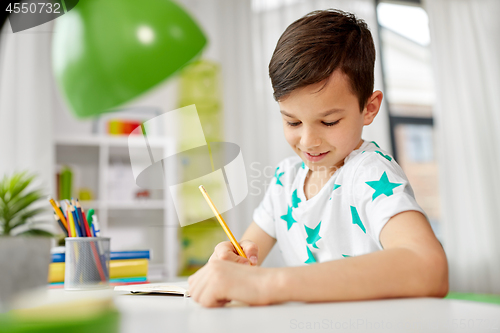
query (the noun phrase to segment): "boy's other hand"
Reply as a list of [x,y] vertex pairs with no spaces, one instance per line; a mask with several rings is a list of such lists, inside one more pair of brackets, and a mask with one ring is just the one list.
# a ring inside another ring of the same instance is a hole
[[248,240],[240,241],[240,245],[248,259],[240,256],[230,241],[220,242],[222,243],[217,244],[212,255],[209,260],[210,263],[214,260],[224,260],[244,264],[257,265],[258,261],[258,245]]
[[220,307],[232,300],[239,301],[251,305],[267,305],[281,300],[275,299],[277,289],[274,285],[275,280],[280,282],[281,278],[276,276],[275,270],[256,266],[242,265],[233,262],[222,260],[214,260],[208,263],[188,278],[189,288],[189,294],[193,300],[205,307]]

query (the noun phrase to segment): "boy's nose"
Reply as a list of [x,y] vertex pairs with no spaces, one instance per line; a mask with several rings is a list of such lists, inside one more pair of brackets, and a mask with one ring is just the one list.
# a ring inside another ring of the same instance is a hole
[[300,143],[303,149],[304,148],[308,148],[306,149],[317,147],[321,145],[321,138],[315,132],[312,128],[304,128],[301,137]]

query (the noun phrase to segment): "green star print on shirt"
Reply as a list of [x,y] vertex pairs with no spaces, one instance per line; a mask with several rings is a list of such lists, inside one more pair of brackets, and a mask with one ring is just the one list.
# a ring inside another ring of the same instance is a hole
[[278,174],[279,166],[277,169],[276,167],[275,174],[276,180],[276,184],[279,185],[283,186],[283,185],[280,180],[281,176],[285,173],[283,172],[282,172]]
[[292,207],[294,208],[298,208],[298,204],[302,201],[300,200],[302,199],[298,198],[297,194],[297,190],[296,188],[292,195]]
[[377,153],[384,157],[385,158],[389,161],[393,160],[392,159],[389,155],[386,155],[379,151],[375,151],[375,153]]
[[384,172],[379,181],[370,181],[365,183],[374,189],[375,189],[375,193],[374,191],[372,198],[372,201],[376,199],[379,196],[383,194],[387,196],[389,196],[393,194],[393,189],[404,184],[400,183],[391,183],[388,179],[386,172]]
[[312,253],[307,246],[306,246],[308,257],[308,259],[304,262],[307,264],[309,264],[316,263],[316,259],[314,257]]
[[[336,190],[337,188],[341,187],[341,185],[335,184],[334,184],[332,192]],[[331,200],[331,196],[330,199],[328,200]]]
[[286,215],[282,215],[281,218],[287,222],[287,230],[291,230],[290,229],[294,223],[297,223],[297,221],[293,218],[292,213],[292,207],[288,206],[287,210],[287,214]]
[[366,230],[363,224],[355,207],[351,206],[350,205],[351,210],[352,222],[353,224],[357,224],[362,230],[366,235]]
[[309,244],[313,246],[314,248],[318,249],[316,242],[320,240],[322,237],[319,236],[320,227],[321,225],[321,220],[318,225],[313,229],[308,227],[304,225],[306,232],[308,236],[306,240],[307,244]]

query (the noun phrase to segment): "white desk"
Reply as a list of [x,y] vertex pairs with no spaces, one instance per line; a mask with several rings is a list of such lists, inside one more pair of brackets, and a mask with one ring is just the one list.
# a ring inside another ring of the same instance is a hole
[[115,303],[121,313],[121,332],[129,333],[146,332],[191,332],[195,333],[224,332],[239,333],[254,332],[261,333],[270,332],[274,333],[287,332],[436,332],[500,332],[500,306],[491,304],[463,301],[428,298],[400,299],[354,302],[303,304],[297,303],[258,307],[231,307],[207,309],[200,306],[191,299],[177,296],[139,295],[115,294]]

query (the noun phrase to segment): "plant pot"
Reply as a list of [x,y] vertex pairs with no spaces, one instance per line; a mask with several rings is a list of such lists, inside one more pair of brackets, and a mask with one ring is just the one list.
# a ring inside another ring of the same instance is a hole
[[50,238],[46,237],[0,237],[0,312],[8,310],[9,303],[16,294],[38,287],[46,286],[48,282],[48,271],[50,260]]

